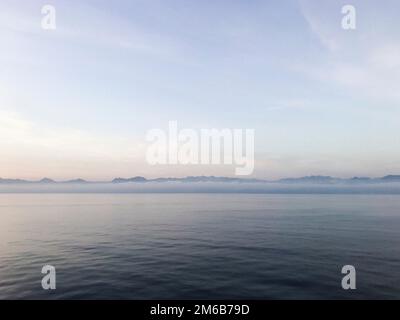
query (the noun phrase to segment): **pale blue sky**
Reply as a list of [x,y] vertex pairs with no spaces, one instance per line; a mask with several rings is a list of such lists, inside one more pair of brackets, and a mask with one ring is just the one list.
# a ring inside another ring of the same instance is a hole
[[[400,172],[400,3],[396,1],[300,1],[295,0],[269,1],[224,0],[218,1],[133,0],[129,1],[15,1],[3,0],[0,4],[0,145],[0,176],[34,178],[49,176],[59,179],[79,177],[90,179],[106,179],[116,176],[181,176],[191,174],[232,175],[232,169],[221,166],[148,166],[144,156],[146,131],[153,128],[167,128],[168,120],[177,120],[181,128],[254,128],[256,132],[256,164],[254,176],[265,178],[322,174],[346,177],[356,175],[374,176]],[[45,4],[55,5],[57,16],[57,29],[52,31],[41,30],[41,7]],[[357,12],[357,30],[341,29],[341,7],[346,4],[355,5]]]

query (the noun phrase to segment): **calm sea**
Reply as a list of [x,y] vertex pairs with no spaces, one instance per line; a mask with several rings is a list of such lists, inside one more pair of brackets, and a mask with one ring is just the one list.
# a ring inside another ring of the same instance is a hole
[[[235,298],[256,299],[349,299],[368,298],[389,299],[400,298],[400,196],[386,195],[288,195],[222,194],[0,194],[0,299],[107,299],[111,298],[132,299],[213,299]],[[41,268],[48,263],[56,268],[57,290],[47,292],[41,288]],[[346,291],[341,288],[341,267],[348,264],[356,266],[357,289]]]

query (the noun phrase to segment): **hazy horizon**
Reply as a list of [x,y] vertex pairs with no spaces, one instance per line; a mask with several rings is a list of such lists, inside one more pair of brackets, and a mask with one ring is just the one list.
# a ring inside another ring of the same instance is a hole
[[43,176],[35,178],[15,177],[4,176],[0,176],[0,180],[19,180],[31,182],[39,182],[43,180],[49,179],[56,182],[67,182],[81,179],[88,182],[111,182],[115,179],[121,179],[144,178],[149,181],[157,179],[182,179],[191,177],[218,178],[236,179],[243,180],[250,180],[254,179],[262,181],[276,181],[288,179],[297,179],[315,177],[327,177],[335,179],[348,180],[355,178],[364,179],[362,178],[371,179],[378,179],[390,176],[400,176],[400,174],[392,173],[388,173],[381,176],[358,176],[354,175],[344,176],[333,176],[321,174],[319,175],[312,174],[301,176],[286,176],[278,177],[273,179],[263,178],[259,178],[251,176],[223,175],[185,175],[177,176],[179,175],[172,176],[168,175],[162,176],[144,176],[140,174],[133,174],[125,176],[116,176],[109,179],[87,179],[82,176],[75,176],[70,178],[62,179],[55,179],[50,176]]

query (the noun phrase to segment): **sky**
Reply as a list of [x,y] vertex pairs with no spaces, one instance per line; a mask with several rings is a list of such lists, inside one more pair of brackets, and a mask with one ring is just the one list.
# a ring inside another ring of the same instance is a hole
[[[180,128],[250,128],[255,130],[255,167],[252,177],[271,179],[309,175],[330,175],[339,177],[376,176],[400,173],[400,2],[395,0],[380,1],[376,0],[319,1],[315,0],[252,1],[244,0],[132,0],[128,1],[76,0],[49,0],[43,1],[1,0],[0,9],[0,177],[35,179],[46,177],[57,179],[82,178],[96,180],[135,176],[158,177],[196,175],[234,175],[231,165],[149,165],[146,160],[146,132],[154,128],[167,129],[169,120],[177,121]],[[44,30],[41,26],[43,15],[40,10],[46,3],[56,8],[56,30]],[[349,4],[356,8],[356,30],[342,29],[342,7]]]

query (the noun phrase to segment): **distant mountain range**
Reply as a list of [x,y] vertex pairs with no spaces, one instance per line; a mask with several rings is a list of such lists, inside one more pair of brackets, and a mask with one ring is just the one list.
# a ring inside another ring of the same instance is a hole
[[272,183],[295,184],[329,184],[346,183],[356,184],[360,183],[364,184],[369,183],[377,183],[400,182],[400,175],[389,175],[377,178],[363,177],[355,177],[347,179],[331,177],[332,176],[308,176],[297,178],[288,178],[277,180],[267,180],[247,178],[218,177],[214,176],[190,176],[182,178],[161,178],[147,179],[144,177],[138,176],[130,178],[116,178],[111,181],[87,181],[83,179],[78,179],[63,181],[57,181],[47,178],[35,181],[18,179],[6,179],[0,178],[0,184],[72,184],[105,183],[111,183],[115,184],[126,183],[169,182],[188,182],[193,183],[197,182],[240,183]]

